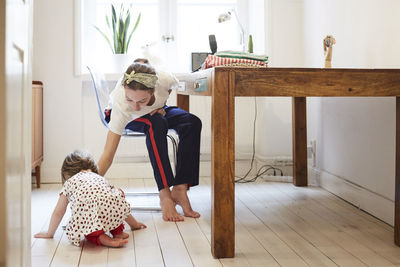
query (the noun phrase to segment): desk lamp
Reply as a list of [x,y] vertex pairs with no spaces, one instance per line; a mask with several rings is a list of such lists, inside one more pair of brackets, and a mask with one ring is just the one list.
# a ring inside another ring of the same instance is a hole
[[242,50],[244,53],[245,49],[244,33],[244,29],[238,18],[238,16],[235,10],[233,9],[225,13],[220,14],[218,17],[218,23],[222,23],[231,19],[232,17],[232,13],[235,15],[236,19],[237,22],[240,28],[240,35],[241,33],[240,39],[240,43],[242,47]]

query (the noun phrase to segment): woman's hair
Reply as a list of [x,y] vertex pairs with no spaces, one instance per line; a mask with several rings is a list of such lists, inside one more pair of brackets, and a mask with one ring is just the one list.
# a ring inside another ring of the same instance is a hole
[[[143,73],[156,75],[156,71],[155,70],[151,65],[143,63],[137,62],[135,62],[132,64],[126,69],[125,74],[131,74],[133,70],[134,72],[135,73]],[[135,81],[130,81],[128,84],[126,78],[122,83],[123,86],[129,88],[133,90],[143,90],[148,91],[152,94],[154,92],[154,88],[150,88],[139,82]],[[144,59],[139,59],[142,60]]]
[[98,168],[92,156],[87,152],[80,150],[75,150],[75,151],[67,155],[62,165],[61,171],[62,181],[63,184],[71,177],[80,172],[83,170],[87,170],[90,169],[93,173],[98,173]]
[[145,58],[138,58],[134,60],[134,63],[138,63],[137,62],[150,65],[149,62],[149,60]]

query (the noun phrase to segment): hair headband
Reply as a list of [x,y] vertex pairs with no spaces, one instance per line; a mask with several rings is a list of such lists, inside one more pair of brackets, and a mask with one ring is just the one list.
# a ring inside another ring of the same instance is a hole
[[125,73],[124,76],[124,82],[128,85],[130,82],[135,81],[142,84],[147,87],[150,88],[155,88],[156,83],[158,79],[158,78],[155,74],[141,73],[135,73],[134,69],[130,74]]

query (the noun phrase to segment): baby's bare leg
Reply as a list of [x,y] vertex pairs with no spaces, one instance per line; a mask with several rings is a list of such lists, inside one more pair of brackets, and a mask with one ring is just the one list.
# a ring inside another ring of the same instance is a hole
[[116,238],[112,238],[105,234],[103,234],[99,236],[99,240],[102,245],[110,247],[121,247],[125,244],[128,243],[128,240],[124,239]]

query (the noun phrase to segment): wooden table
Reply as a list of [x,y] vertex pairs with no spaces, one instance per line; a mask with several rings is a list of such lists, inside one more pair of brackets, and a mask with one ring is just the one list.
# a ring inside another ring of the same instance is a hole
[[40,81],[33,81],[32,90],[32,144],[31,169],[36,171],[31,173],[36,177],[36,182],[37,188],[40,188],[41,166],[43,159],[43,83]]
[[234,209],[235,132],[234,122],[235,110],[235,96],[285,96],[293,98],[293,121],[292,125],[293,137],[293,183],[297,186],[307,186],[307,140],[306,117],[306,97],[349,97],[353,96],[362,97],[396,97],[396,134],[395,209],[394,242],[400,246],[400,69],[327,69],[305,68],[270,68],[266,69],[250,68],[217,67],[193,73],[177,75],[181,83],[177,97],[178,106],[189,111],[189,95],[203,95],[212,97],[212,120],[211,129],[212,133],[211,142],[212,150],[211,165],[212,217],[211,221],[212,235],[211,247],[213,256],[217,258],[234,257],[234,242],[235,238]]

